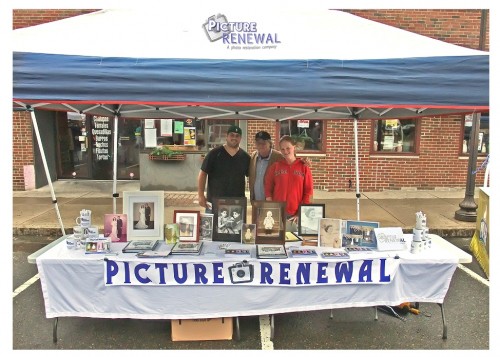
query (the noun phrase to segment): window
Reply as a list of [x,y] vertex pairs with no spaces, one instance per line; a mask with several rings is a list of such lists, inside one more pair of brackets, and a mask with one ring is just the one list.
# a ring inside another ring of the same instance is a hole
[[236,124],[236,120],[202,120],[187,118],[189,119],[170,119],[168,123],[161,121],[164,119],[155,119],[153,126],[156,130],[156,145],[185,145],[194,146],[201,151],[208,150],[225,143],[226,139],[226,132],[230,125]]
[[[480,126],[478,136],[478,155],[487,155],[489,152],[489,115],[488,113],[485,115],[481,115],[480,122]],[[470,137],[473,121],[473,115],[464,115],[463,126],[463,137],[460,143],[460,153],[463,155],[468,154],[470,151],[469,143]]]
[[375,153],[416,153],[417,151],[416,131],[419,130],[417,119],[388,119],[384,120],[377,120],[372,123],[373,133],[373,146],[371,151]]
[[310,151],[323,151],[324,143],[323,137],[324,123],[323,121],[307,120],[288,120],[280,122],[280,136],[287,135],[291,136],[297,143],[296,148],[299,151],[303,150]]

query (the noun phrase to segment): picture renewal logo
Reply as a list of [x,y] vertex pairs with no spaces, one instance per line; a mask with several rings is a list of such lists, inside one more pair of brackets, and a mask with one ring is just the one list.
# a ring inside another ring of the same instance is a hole
[[227,18],[224,14],[211,15],[202,26],[209,40],[213,42],[221,40],[224,45],[227,45],[227,49],[234,50],[276,49],[281,42],[278,37],[278,33],[262,32],[258,32],[256,22],[229,22]]

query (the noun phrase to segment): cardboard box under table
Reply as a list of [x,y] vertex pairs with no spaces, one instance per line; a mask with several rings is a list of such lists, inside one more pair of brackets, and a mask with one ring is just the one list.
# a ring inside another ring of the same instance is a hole
[[171,329],[172,341],[189,341],[212,340],[231,340],[233,332],[233,317],[227,317],[225,318],[199,319],[193,319],[171,320]]

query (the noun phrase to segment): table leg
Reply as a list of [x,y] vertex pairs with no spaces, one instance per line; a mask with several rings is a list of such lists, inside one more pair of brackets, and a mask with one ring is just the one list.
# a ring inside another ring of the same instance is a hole
[[53,329],[53,342],[56,343],[57,343],[57,328],[58,322],[58,318],[57,316],[54,320]]
[[236,340],[239,341],[241,337],[240,335],[240,331],[239,318],[237,315],[235,318],[236,335]]
[[333,309],[331,309],[330,312],[330,319],[333,319]]
[[374,307],[375,311],[375,320],[379,321],[378,320],[378,311],[377,306]]
[[447,339],[447,326],[445,318],[444,307],[444,303],[438,303],[441,309],[442,318],[443,326],[443,334],[442,339]]
[[270,338],[272,342],[274,338],[274,315],[270,315],[270,320],[271,330],[271,334]]

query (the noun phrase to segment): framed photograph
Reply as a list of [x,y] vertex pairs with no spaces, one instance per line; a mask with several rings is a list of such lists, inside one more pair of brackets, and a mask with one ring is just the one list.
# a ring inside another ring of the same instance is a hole
[[201,240],[212,241],[213,229],[213,214],[205,213],[200,213],[200,238]]
[[179,242],[199,242],[200,211],[188,210],[174,210],[174,223],[177,223],[179,227]]
[[226,198],[214,198],[213,201],[214,227],[212,241],[241,242],[241,234],[242,226],[246,221],[246,217],[247,201],[246,197],[239,197],[235,198],[230,197]]
[[128,222],[127,227],[127,240],[137,240],[164,239],[164,191],[123,191],[123,213],[127,215]]
[[321,218],[319,221],[319,227],[320,229],[318,241],[318,246],[322,247],[335,248],[342,248],[342,219],[326,218]]
[[285,212],[286,202],[272,201],[253,201],[252,218],[252,223],[256,224],[256,244],[285,244],[286,217]]
[[357,246],[375,248],[377,247],[377,244],[375,235],[374,228],[379,228],[379,222],[362,221],[346,220],[346,231],[343,235],[342,240],[343,240],[342,244],[344,247],[349,246]]
[[250,224],[252,223],[246,224],[246,223],[242,225],[241,236],[241,243],[246,244],[255,244],[256,236],[256,224]]
[[127,242],[127,214],[105,214],[104,221],[104,237],[109,238],[111,242]]
[[179,240],[179,225],[176,223],[168,223],[170,224],[165,224],[164,230],[165,234],[164,236],[166,244],[174,244],[178,242]]
[[321,218],[325,218],[325,204],[303,204],[299,205],[298,218],[298,232],[299,236],[304,237],[310,237],[314,236],[316,238],[318,237],[319,229],[319,221]]

